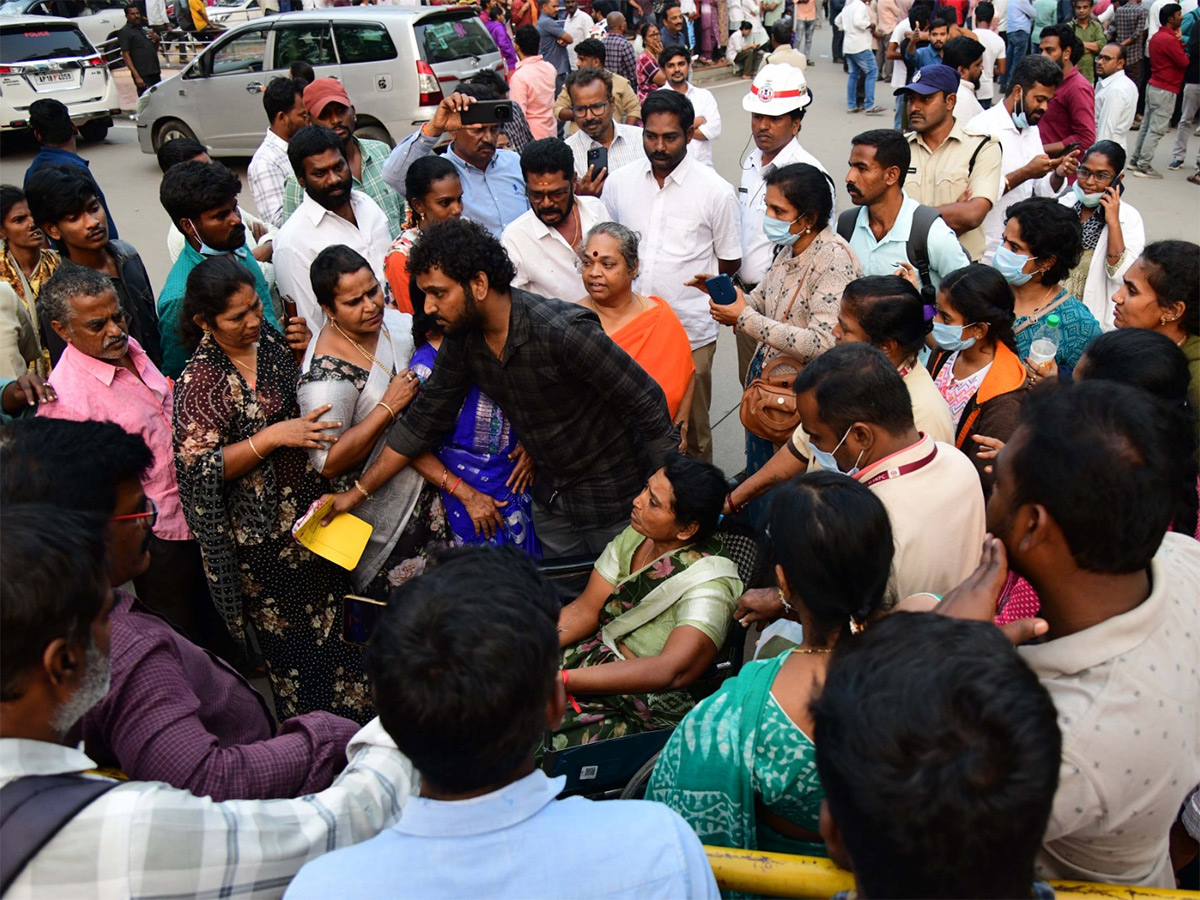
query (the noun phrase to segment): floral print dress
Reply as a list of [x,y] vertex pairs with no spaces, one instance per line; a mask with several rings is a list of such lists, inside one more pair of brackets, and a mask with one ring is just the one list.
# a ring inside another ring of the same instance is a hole
[[263,327],[258,345],[256,386],[252,389],[210,334],[202,340],[176,385],[174,435],[176,468],[185,517],[200,546],[212,597],[235,639],[243,641],[246,618],[253,624],[268,670],[280,719],[322,709],[365,723],[373,714],[360,648],[341,641],[341,600],[350,590],[349,573],[303,548],[290,535],[293,523],[326,488],[301,449],[281,448],[236,480],[225,482],[223,448],[250,438],[265,427],[297,416],[297,364],[278,332]]

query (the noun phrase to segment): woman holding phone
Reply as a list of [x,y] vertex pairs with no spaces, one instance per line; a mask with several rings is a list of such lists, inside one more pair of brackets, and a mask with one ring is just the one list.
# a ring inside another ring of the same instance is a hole
[[1079,263],[1073,267],[1063,283],[1068,292],[1082,301],[1105,331],[1114,329],[1112,296],[1120,289],[1124,275],[1145,247],[1145,231],[1140,213],[1121,198],[1123,173],[1127,154],[1119,143],[1106,140],[1096,143],[1086,151],[1076,172],[1077,180],[1072,191],[1059,200],[1074,210],[1082,226],[1083,251]]
[[[830,226],[832,199],[827,176],[810,164],[800,163],[778,168],[766,177],[764,232],[779,249],[768,274],[747,298],[739,287],[732,303],[709,302],[713,320],[751,335],[758,343],[746,375],[746,386],[762,375],[765,366],[779,356],[789,357],[802,366],[834,345],[834,330],[844,289],[861,275],[860,265],[848,245]],[[751,476],[766,463],[778,448],[772,441],[746,432],[746,473]],[[705,275],[698,275],[690,284],[710,294]]]

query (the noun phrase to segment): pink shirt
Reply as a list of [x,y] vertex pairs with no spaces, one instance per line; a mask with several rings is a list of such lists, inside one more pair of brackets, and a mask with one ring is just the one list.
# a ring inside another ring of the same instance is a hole
[[554,66],[538,54],[519,60],[510,81],[510,99],[521,107],[535,139],[555,137],[558,132],[553,110],[557,72]]
[[90,357],[68,344],[48,381],[59,397],[55,403],[39,404],[37,415],[78,421],[91,420],[110,421],[145,440],[153,456],[153,463],[143,482],[144,491],[157,504],[159,515],[153,531],[157,537],[167,540],[190,540],[192,536],[183,515],[174,465],[172,418],[173,414],[172,386],[131,336],[127,351],[140,377],[135,376],[124,367]]

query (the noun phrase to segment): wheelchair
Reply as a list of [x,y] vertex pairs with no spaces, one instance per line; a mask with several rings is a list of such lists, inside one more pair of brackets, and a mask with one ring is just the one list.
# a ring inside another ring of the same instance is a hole
[[[674,729],[666,728],[555,750],[550,745],[548,732],[543,750],[542,767],[549,777],[566,776],[567,781],[561,797],[581,795],[594,799],[636,799],[642,796],[658,756]],[[757,533],[748,524],[726,517],[716,530],[725,545],[727,555],[734,561],[745,589],[767,586],[773,577],[763,544]],[[724,680],[737,674],[742,665],[746,638],[745,632],[734,623],[713,664],[690,688],[697,701],[716,692]],[[541,571],[556,584],[575,583],[590,573],[594,559],[577,557],[540,563]]]

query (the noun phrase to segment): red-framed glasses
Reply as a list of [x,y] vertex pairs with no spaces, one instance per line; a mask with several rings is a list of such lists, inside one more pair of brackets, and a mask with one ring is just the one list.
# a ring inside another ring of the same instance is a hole
[[142,512],[110,517],[110,522],[116,522],[148,519],[147,527],[153,529],[158,517],[158,509],[153,499],[146,497],[147,510]]

